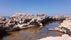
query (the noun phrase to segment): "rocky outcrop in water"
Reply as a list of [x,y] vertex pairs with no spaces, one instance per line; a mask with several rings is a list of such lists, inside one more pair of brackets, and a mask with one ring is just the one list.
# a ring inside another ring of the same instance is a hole
[[36,27],[37,26],[42,27],[49,21],[56,21],[65,20],[65,19],[69,17],[67,16],[49,16],[42,14],[33,15],[31,14],[24,14],[18,13],[16,14],[12,15],[14,16],[9,17],[5,16],[4,18],[4,16],[0,16],[0,29],[2,29],[2,28],[7,31],[10,31],[22,29],[32,27]]
[[61,29],[62,29],[63,32],[68,34],[71,35],[71,22],[70,18],[65,20],[64,20],[59,27]]
[[57,40],[61,38],[61,40],[67,38],[67,39],[70,39],[70,36],[69,35],[71,35],[71,17],[70,16],[48,16],[43,14],[32,15],[32,14],[14,14],[13,16],[10,17],[7,17],[7,16],[0,16],[0,37],[4,35],[4,33],[6,34],[8,32],[10,31],[20,30],[20,29],[29,28],[29,27],[43,27],[46,23],[50,21],[64,21],[57,27],[56,28],[50,28],[49,30],[55,30],[55,31],[58,31],[63,33],[67,35],[62,35],[62,37],[59,37],[58,39],[56,39],[57,37],[54,38],[54,37],[47,37],[47,38],[44,38],[39,40],[45,40],[46,39],[46,40],[51,40],[51,39],[53,40],[54,39],[55,40],[55,39]]
[[56,30],[66,34],[71,35],[71,17],[67,18],[65,18],[67,19],[63,21],[58,27],[54,28],[50,28],[49,30]]
[[0,17],[0,28],[2,29],[3,28],[7,31],[17,30],[30,27],[38,26],[42,27],[44,22],[46,21],[44,20],[48,17],[46,15],[42,14],[33,15],[31,14],[23,14],[17,13],[19,14],[16,14],[10,17]]

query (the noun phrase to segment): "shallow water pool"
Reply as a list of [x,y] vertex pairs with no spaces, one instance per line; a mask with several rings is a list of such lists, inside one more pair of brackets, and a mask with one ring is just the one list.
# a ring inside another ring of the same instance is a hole
[[42,28],[36,27],[25,29],[24,29],[20,31],[9,32],[10,35],[4,37],[0,39],[1,40],[36,40],[47,37],[51,36],[55,36],[53,37],[57,36],[61,36],[62,34],[62,33],[55,31],[48,31],[48,27],[49,28],[57,27],[59,24],[59,22],[48,22],[50,23],[46,23],[48,24],[46,25]]

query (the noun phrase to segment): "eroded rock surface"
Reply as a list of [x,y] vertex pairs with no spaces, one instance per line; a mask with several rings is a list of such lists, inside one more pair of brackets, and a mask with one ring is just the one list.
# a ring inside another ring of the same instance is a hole
[[59,28],[63,29],[61,30],[68,34],[71,35],[71,20],[69,19],[67,19],[63,21],[59,27]]
[[52,20],[60,21],[61,20],[62,21],[70,17],[71,16],[50,16],[50,18],[54,19]]
[[41,26],[42,27],[43,26],[42,22],[46,20],[45,19],[48,17],[46,15],[42,14],[33,15],[31,14],[24,14],[19,13],[15,14],[13,16],[9,17],[0,17],[0,27],[4,28],[5,29],[7,30],[5,31],[10,31],[18,29],[18,30],[21,29],[30,27],[37,26]]
[[[47,23],[48,21],[52,21],[55,20],[56,21],[56,20],[64,20],[59,27],[60,27],[60,29],[63,28],[63,30],[68,29],[71,30],[70,28],[71,28],[70,26],[71,26],[71,23],[70,23],[71,21],[70,19],[69,16],[48,16],[44,14],[37,14],[37,15],[32,15],[32,14],[21,14],[21,13],[14,14],[13,16],[10,17],[2,17],[2,16],[0,16],[0,29],[2,29],[2,28],[5,29],[6,31],[19,30],[19,29],[24,29],[24,28],[35,27],[35,26],[43,27],[44,24]],[[65,19],[67,19],[65,20]],[[62,27],[62,26],[64,26]],[[67,18],[68,18],[68,19]],[[64,27],[64,28],[63,27]],[[63,32],[64,32],[64,31]]]
[[[70,39],[70,36],[69,35],[71,35],[71,17],[70,16],[48,16],[43,14],[32,15],[32,14],[20,14],[20,13],[19,14],[16,14],[10,17],[3,17],[3,16],[0,16],[0,34],[2,34],[2,31],[4,34],[5,32],[14,31],[14,30],[20,30],[20,29],[29,28],[29,27],[36,27],[37,25],[38,27],[43,27],[45,23],[47,23],[48,21],[64,21],[59,26],[53,29],[50,29],[50,30],[55,30],[63,33],[67,35],[62,35],[63,36],[58,38],[57,36],[55,39],[54,37],[47,37],[47,38],[44,38],[39,40],[45,40],[46,39],[46,40],[53,40],[54,39],[54,40],[58,40],[58,39],[65,40],[65,38],[67,38],[67,40],[69,40]],[[57,38],[57,39],[56,39]]]
[[68,18],[61,23],[58,27],[54,28],[50,28],[49,30],[56,30],[66,34],[71,35],[71,17],[69,18]]

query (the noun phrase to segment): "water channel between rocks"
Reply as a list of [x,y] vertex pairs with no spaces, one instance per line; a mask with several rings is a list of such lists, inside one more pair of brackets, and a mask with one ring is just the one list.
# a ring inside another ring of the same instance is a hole
[[0,39],[1,40],[36,40],[47,37],[52,36],[52,37],[61,36],[62,34],[62,33],[55,31],[48,31],[48,28],[52,27],[56,27],[61,23],[59,22],[48,22],[50,23],[46,23],[48,24],[42,28],[37,27],[25,29],[20,31],[10,32],[10,35],[4,37]]

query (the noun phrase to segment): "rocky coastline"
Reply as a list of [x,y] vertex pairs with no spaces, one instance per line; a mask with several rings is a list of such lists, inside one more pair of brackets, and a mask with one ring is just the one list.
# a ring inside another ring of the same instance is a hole
[[40,28],[44,27],[45,24],[50,21],[62,21],[62,22],[58,27],[54,28],[50,28],[49,31],[54,31],[52,30],[63,32],[64,34],[68,34],[70,37],[71,33],[71,16],[50,16],[43,14],[31,15],[33,14],[26,14],[16,13],[18,14],[14,14],[14,15],[9,17],[5,16],[0,16],[0,34],[2,34],[2,32],[9,32],[13,31],[20,30],[27,28],[39,26]]

